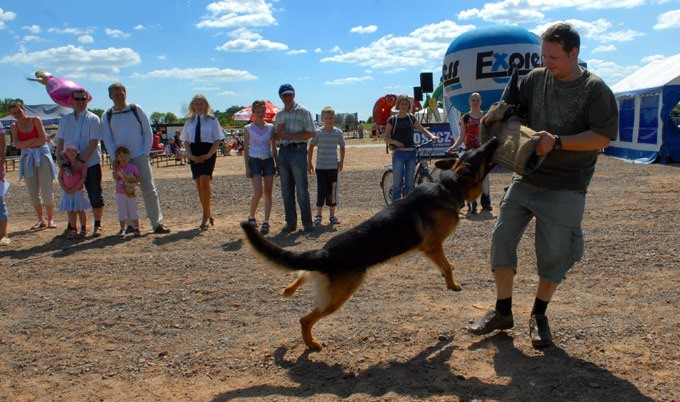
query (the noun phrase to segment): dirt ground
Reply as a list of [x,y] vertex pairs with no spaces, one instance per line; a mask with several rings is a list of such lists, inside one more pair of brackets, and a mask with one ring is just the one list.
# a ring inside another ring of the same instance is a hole
[[[112,180],[106,176],[105,237],[77,241],[57,237],[65,226],[65,216],[58,214],[59,230],[28,231],[36,219],[16,172],[9,172],[10,246],[0,250],[0,401],[61,400],[65,401],[256,400],[401,400],[606,401],[680,401],[680,313],[678,269],[680,262],[680,167],[663,165],[639,166],[601,156],[590,190],[584,222],[586,254],[559,289],[547,310],[557,345],[542,352],[532,349],[526,329],[536,284],[532,226],[520,246],[520,264],[514,295],[515,329],[483,337],[470,336],[462,329],[494,303],[494,284],[488,267],[490,235],[496,212],[463,220],[445,247],[464,291],[449,292],[433,264],[415,253],[372,268],[363,287],[340,311],[316,324],[315,335],[325,344],[322,352],[307,352],[301,339],[298,321],[312,306],[311,289],[303,287],[292,299],[284,299],[279,292],[294,276],[262,264],[245,245],[237,223],[246,218],[251,191],[240,156],[220,157],[213,183],[215,227],[199,232],[200,208],[187,165],[155,168],[156,184],[170,235],[152,235],[148,220],[142,220],[143,237],[120,239],[114,236],[117,227]],[[340,226],[326,224],[313,233],[278,234],[283,222],[279,187],[276,183],[271,240],[283,246],[299,250],[317,248],[333,235],[363,221],[385,205],[379,187],[380,174],[389,160],[383,148],[351,148],[347,150],[346,170],[341,174]],[[511,174],[497,169],[491,174],[492,198],[496,207]],[[315,195],[315,177],[310,177],[310,187]]]

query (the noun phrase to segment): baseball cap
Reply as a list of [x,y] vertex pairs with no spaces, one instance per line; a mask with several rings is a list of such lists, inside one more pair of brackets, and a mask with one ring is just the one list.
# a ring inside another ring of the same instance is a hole
[[281,85],[278,92],[279,94],[279,96],[281,96],[285,94],[295,94],[295,90],[292,85],[288,84],[284,84],[282,85]]

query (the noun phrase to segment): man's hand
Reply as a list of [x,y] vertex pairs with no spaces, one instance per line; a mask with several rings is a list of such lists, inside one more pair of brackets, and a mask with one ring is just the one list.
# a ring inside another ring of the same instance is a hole
[[542,156],[547,154],[553,150],[556,140],[556,136],[548,132],[544,131],[539,131],[532,134],[535,136],[540,137],[540,141],[537,146],[535,152],[538,156]]

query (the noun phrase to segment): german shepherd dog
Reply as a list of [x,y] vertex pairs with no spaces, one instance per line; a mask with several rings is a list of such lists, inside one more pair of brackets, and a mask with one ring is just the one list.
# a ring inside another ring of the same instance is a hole
[[320,249],[300,252],[286,250],[262,237],[253,226],[243,221],[241,226],[254,249],[265,258],[286,270],[299,270],[298,277],[282,291],[283,296],[290,297],[304,282],[312,282],[315,298],[315,305],[311,312],[300,319],[303,340],[309,349],[321,350],[321,342],[313,337],[312,328],[316,322],[338,310],[354,293],[362,283],[368,268],[415,249],[422,251],[438,268],[444,277],[448,290],[461,291],[461,285],[454,280],[452,273],[453,267],[445,256],[442,243],[453,232],[459,221],[459,212],[465,202],[474,200],[482,194],[482,182],[494,165],[491,160],[497,146],[497,139],[493,138],[479,148],[467,152],[458,159],[446,159],[437,161],[436,165],[444,171],[437,182],[420,185],[408,196],[389,205],[372,217],[355,227],[333,237]]

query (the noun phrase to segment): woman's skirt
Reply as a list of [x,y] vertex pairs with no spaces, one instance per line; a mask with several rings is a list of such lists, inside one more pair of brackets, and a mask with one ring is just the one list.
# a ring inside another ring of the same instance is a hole
[[[216,161],[216,152],[214,155],[202,163],[196,163],[190,160],[190,165],[193,179],[196,179],[200,176],[208,176],[212,177]],[[213,143],[200,142],[202,143],[190,143],[191,154],[194,156],[199,156],[207,154],[213,146]]]

